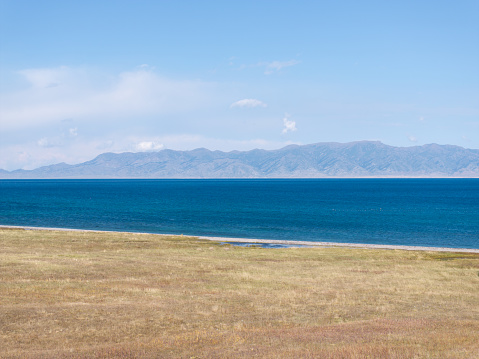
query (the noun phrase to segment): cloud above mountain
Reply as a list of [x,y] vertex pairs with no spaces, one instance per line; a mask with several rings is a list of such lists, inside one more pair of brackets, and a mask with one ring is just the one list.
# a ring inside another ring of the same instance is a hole
[[160,150],[164,148],[164,146],[163,144],[152,141],[141,141],[143,142],[139,142],[135,147],[138,152],[142,152],[155,151]]
[[296,124],[296,122],[291,120],[289,120],[288,115],[284,115],[286,116],[283,119],[283,126],[282,134],[287,134],[285,133],[297,131]]

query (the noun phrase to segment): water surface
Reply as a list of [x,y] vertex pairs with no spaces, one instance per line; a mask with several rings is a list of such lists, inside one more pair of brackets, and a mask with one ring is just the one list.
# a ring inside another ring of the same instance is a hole
[[472,248],[479,248],[479,179],[244,179],[238,180],[0,180],[0,224],[10,225],[160,233],[246,238],[406,245]]

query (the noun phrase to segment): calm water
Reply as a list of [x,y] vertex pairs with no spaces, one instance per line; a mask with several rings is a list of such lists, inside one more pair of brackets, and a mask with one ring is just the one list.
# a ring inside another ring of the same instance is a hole
[[318,179],[291,179],[285,180],[0,180],[0,224],[32,226],[200,235],[231,237],[345,242],[479,248],[479,179]]

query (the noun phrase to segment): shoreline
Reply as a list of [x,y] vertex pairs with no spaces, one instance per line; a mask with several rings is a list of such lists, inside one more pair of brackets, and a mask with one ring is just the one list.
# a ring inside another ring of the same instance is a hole
[[479,249],[461,248],[438,247],[418,246],[396,245],[378,244],[356,243],[326,242],[301,241],[289,240],[254,239],[225,237],[203,236],[189,235],[165,234],[138,232],[131,232],[96,230],[77,229],[67,228],[41,227],[4,225],[0,225],[0,229],[17,229],[32,230],[78,232],[122,233],[145,234],[163,236],[176,236],[193,237],[218,242],[223,242],[230,243],[232,242],[248,244],[274,244],[311,247],[343,247],[369,249],[380,249],[397,250],[420,251],[449,252],[460,253],[475,253],[479,254]]

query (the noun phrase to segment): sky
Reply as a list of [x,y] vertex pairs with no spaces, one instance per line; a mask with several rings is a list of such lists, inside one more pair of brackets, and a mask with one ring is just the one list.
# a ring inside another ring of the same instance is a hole
[[0,0],[0,168],[8,170],[27,169],[63,162],[74,164],[89,160],[104,152],[126,152],[157,151],[162,149],[189,150],[201,147],[221,151],[280,148],[289,144],[375,140],[394,146],[417,146],[434,142],[479,149],[479,0],[403,0],[249,1],[74,0]]

